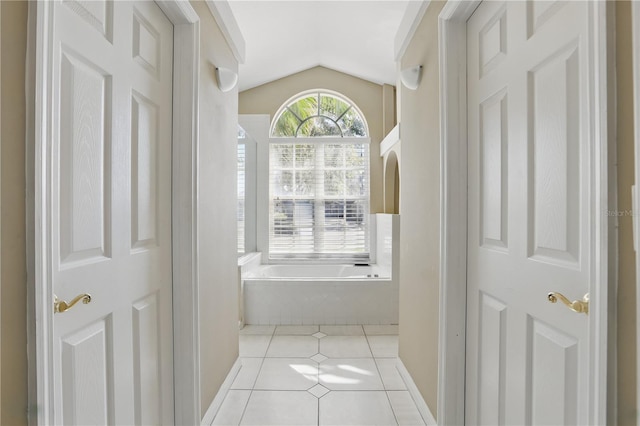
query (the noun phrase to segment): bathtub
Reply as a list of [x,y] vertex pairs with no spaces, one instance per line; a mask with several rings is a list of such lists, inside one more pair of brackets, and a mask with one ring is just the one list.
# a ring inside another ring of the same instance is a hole
[[398,283],[392,280],[390,271],[375,265],[368,266],[295,264],[297,265],[260,265],[247,271],[242,274],[242,291],[244,306],[244,323],[249,324],[261,325],[280,324],[398,324]]
[[293,279],[308,280],[331,281],[338,278],[343,279],[380,278],[390,279],[390,271],[385,271],[376,265],[365,266],[345,265],[261,265],[257,268],[248,272],[245,277],[250,278],[273,279]]

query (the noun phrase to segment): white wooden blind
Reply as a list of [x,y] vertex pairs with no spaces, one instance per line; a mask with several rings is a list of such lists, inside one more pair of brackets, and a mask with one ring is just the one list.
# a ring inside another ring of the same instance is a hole
[[270,143],[269,246],[269,256],[273,259],[291,258],[361,260],[369,258],[369,147],[368,138],[273,138]]
[[237,245],[239,254],[245,254],[245,192],[246,150],[246,146],[244,143],[244,139],[240,139],[237,148]]

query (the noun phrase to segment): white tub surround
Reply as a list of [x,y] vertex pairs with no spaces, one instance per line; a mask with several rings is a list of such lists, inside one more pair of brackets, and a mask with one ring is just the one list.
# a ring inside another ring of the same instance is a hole
[[253,252],[242,255],[238,259],[238,283],[239,317],[239,329],[243,328],[245,324],[244,313],[244,293],[243,276],[247,274],[248,271],[258,268],[260,264],[261,257],[261,253],[257,252]]
[[262,265],[257,268],[249,270],[244,276],[244,280],[258,279],[279,281],[284,280],[325,281],[333,281],[343,279],[351,280],[369,278],[379,278],[389,280],[391,279],[391,270],[377,265],[361,265],[355,264],[333,265],[303,264],[291,264],[289,265]]
[[376,214],[373,222],[376,226],[372,233],[372,261],[377,262],[372,265],[308,263],[269,264],[257,265],[258,254],[242,269],[241,289],[244,317],[244,323],[256,325],[289,324],[398,324],[398,253],[399,215]]
[[[277,277],[269,276],[244,279],[244,317],[247,324],[263,325],[280,324],[398,324],[398,284],[389,278],[370,278],[360,275],[343,277]],[[273,264],[258,268],[272,268]],[[256,274],[266,274],[267,271],[260,271]],[[316,265],[303,265],[312,267]]]

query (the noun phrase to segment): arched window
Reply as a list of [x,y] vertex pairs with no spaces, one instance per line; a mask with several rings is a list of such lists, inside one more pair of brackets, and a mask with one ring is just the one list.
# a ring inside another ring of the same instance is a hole
[[354,104],[339,95],[321,91],[313,91],[297,96],[281,108],[272,124],[269,152],[269,258],[274,259],[294,258],[307,259],[369,260],[369,143],[366,121]]
[[281,108],[272,128],[271,135],[275,137],[366,137],[368,134],[365,121],[356,107],[349,101],[339,95],[320,91],[313,91],[298,97]]

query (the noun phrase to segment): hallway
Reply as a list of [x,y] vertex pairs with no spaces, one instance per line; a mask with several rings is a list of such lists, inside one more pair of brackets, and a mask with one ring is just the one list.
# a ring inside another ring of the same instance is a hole
[[215,419],[213,425],[383,425],[425,425],[396,367],[398,344],[398,326],[316,326],[246,326],[240,334],[240,356],[242,367],[235,378]]
[[[640,226],[635,226],[640,188],[640,54],[640,1],[510,2],[399,0],[330,1],[61,0],[1,2],[2,65],[1,234],[0,426],[38,424],[319,425],[580,424],[640,425]],[[379,232],[380,218],[395,215],[397,242]],[[392,326],[345,325],[247,326],[239,331],[241,324],[401,324]],[[240,142],[238,124],[251,136]],[[251,269],[241,259],[252,255]]]

